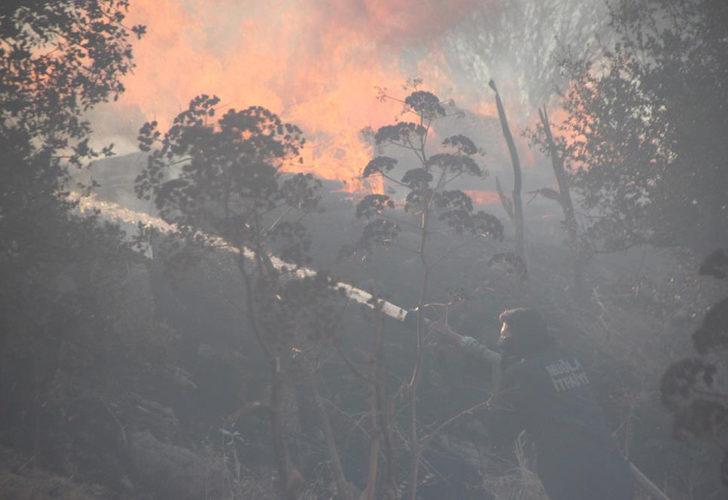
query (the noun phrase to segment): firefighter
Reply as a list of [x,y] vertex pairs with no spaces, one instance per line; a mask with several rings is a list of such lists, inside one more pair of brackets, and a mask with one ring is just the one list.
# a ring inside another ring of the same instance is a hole
[[[519,308],[504,311],[499,317],[501,325],[499,343],[503,368],[501,381],[490,402],[486,420],[492,437],[511,445],[518,434],[525,430],[535,445],[536,452],[537,472],[547,493],[552,500],[625,500],[633,498],[633,485],[629,465],[616,448],[612,441],[601,410],[593,395],[588,375],[579,359],[562,351],[549,334],[543,317],[534,309]],[[472,337],[464,337],[449,331],[449,338],[451,342],[471,352],[484,355],[491,351]]]

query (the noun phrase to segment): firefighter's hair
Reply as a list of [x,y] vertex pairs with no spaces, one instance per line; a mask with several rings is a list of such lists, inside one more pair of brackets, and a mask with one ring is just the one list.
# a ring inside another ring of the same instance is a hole
[[516,308],[503,311],[499,316],[500,323],[507,323],[510,331],[509,347],[513,352],[513,354],[531,354],[542,350],[551,345],[554,341],[548,333],[546,322],[542,316],[536,309],[526,308]]
[[528,308],[514,308],[503,311],[499,316],[500,323],[507,323],[512,332],[520,334],[523,333],[527,334],[536,333],[546,333],[547,329],[546,323],[541,315],[536,309]]

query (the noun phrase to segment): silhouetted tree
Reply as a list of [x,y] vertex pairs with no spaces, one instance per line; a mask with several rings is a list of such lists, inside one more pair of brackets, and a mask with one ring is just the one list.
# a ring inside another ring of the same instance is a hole
[[4,128],[21,132],[33,140],[36,150],[61,152],[70,163],[75,164],[95,155],[88,145],[90,126],[83,116],[94,105],[118,97],[125,89],[120,79],[133,68],[130,36],[142,36],[145,31],[143,26],[126,27],[124,23],[128,0],[39,1],[4,2],[0,15],[0,32],[2,36],[0,47],[0,114]]
[[563,101],[566,115],[558,128],[559,144],[567,171],[573,172],[573,187],[586,211],[586,230],[597,251],[613,251],[644,243],[659,245],[682,245],[702,252],[725,243],[728,233],[728,210],[724,199],[728,181],[728,142],[724,139],[728,125],[728,97],[725,82],[727,68],[725,54],[728,47],[728,5],[720,0],[678,1],[646,0],[637,4],[622,1],[612,9],[611,24],[619,38],[615,46],[594,63],[575,61],[567,62],[565,68],[573,78]]
[[562,155],[552,131],[547,108],[544,106],[538,110],[540,122],[535,131],[526,131],[532,141],[540,146],[541,150],[550,157],[558,189],[556,190],[546,187],[533,191],[534,195],[539,195],[557,202],[560,206],[564,215],[563,225],[567,236],[567,242],[571,255],[574,277],[574,290],[577,298],[583,297],[584,289],[584,269],[587,259],[587,255],[584,248],[583,237],[577,218],[575,206],[572,197],[572,180],[571,173],[566,170]]
[[391,147],[409,152],[414,158],[416,166],[406,171],[400,180],[389,175],[399,161],[389,156],[377,156],[366,165],[362,173],[363,177],[379,175],[405,190],[404,211],[414,219],[414,223],[397,218],[394,199],[385,194],[369,194],[357,204],[356,217],[368,219],[358,245],[360,248],[371,249],[375,245],[392,246],[400,233],[408,229],[416,235],[417,245],[409,250],[417,255],[421,265],[421,277],[417,306],[415,361],[407,387],[409,399],[410,448],[412,453],[408,497],[414,500],[418,486],[418,475],[421,453],[421,440],[418,433],[417,396],[423,353],[424,320],[423,309],[428,300],[431,270],[438,260],[428,248],[431,233],[437,230],[439,224],[459,234],[468,233],[489,238],[503,239],[503,226],[497,218],[482,211],[475,211],[470,197],[462,191],[446,189],[452,181],[461,176],[482,176],[486,173],[476,160],[480,152],[471,139],[463,135],[449,136],[442,141],[440,152],[433,151],[427,140],[431,138],[433,124],[446,117],[446,106],[432,93],[416,89],[403,100],[403,115],[411,116],[414,121],[402,121],[380,127],[374,135],[374,142],[381,147]]
[[[594,62],[568,60],[564,67],[573,78],[563,100],[566,115],[557,128],[556,142],[577,198],[586,211],[581,217],[592,252],[611,252],[638,245],[679,246],[699,254],[726,243],[728,236],[728,207],[725,194],[728,188],[728,142],[724,139],[728,124],[728,95],[725,83],[728,67],[724,55],[728,47],[728,3],[714,0],[644,0],[638,3],[623,1],[612,4],[610,23],[616,34],[615,45]],[[673,364],[664,375],[661,386],[663,403],[675,414],[675,434],[715,440],[725,451],[725,433],[728,420],[728,401],[718,373],[725,369],[726,300],[716,303],[706,314],[703,324],[692,337],[698,355]],[[716,265],[722,253],[718,252],[705,261],[701,272],[719,277],[724,264]]]
[[[115,283],[135,258],[117,227],[99,224],[95,218],[83,218],[71,211],[75,204],[65,196],[69,181],[69,166],[80,165],[99,154],[110,154],[110,147],[96,153],[89,147],[90,125],[83,117],[94,105],[116,97],[124,90],[120,80],[132,67],[131,36],[143,34],[144,27],[124,27],[127,1],[103,0],[91,1],[62,0],[56,1],[9,1],[0,5],[0,177],[0,282],[0,350],[3,354],[0,420],[5,432],[17,436],[14,443],[22,449],[30,440],[32,456],[39,461],[49,452],[41,438],[52,434],[41,424],[53,422],[67,409],[71,388],[53,379],[67,367],[59,360],[62,346],[97,345],[110,339],[116,318],[124,312],[108,307],[118,296],[120,289]],[[83,339],[86,331],[98,331],[98,336]]]
[[[337,324],[335,312],[326,305],[336,294],[324,274],[308,278],[297,275],[297,266],[308,261],[307,251],[311,243],[301,219],[319,210],[319,182],[309,174],[284,174],[281,169],[300,159],[299,153],[305,142],[301,130],[263,107],[250,107],[243,110],[230,109],[218,118],[217,111],[218,98],[202,95],[191,101],[188,109],[175,117],[171,127],[162,135],[155,122],[145,123],[139,134],[140,149],[150,153],[146,167],[136,180],[136,193],[142,198],[153,199],[163,218],[176,226],[179,235],[191,243],[215,246],[223,241],[237,250],[236,260],[246,295],[239,298],[246,309],[248,323],[269,365],[270,391],[267,408],[281,485],[281,494],[293,499],[300,475],[292,457],[285,436],[284,388],[294,374],[306,369],[318,401],[318,387],[314,366],[318,365],[319,347],[334,334]],[[341,495],[348,496],[329,425],[322,409],[323,425]],[[273,252],[292,264],[282,267]],[[302,367],[299,358],[307,360],[307,366]]]
[[[90,126],[83,116],[94,105],[117,97],[123,90],[121,79],[132,67],[131,33],[141,36],[145,30],[141,25],[127,29],[123,23],[128,2],[112,0],[60,1],[4,2],[0,16],[0,131],[5,159],[0,166],[3,182],[0,188],[0,229],[3,233],[2,248],[8,251],[10,247],[21,248],[31,235],[25,230],[30,225],[57,224],[47,220],[55,210],[60,217],[73,204],[61,196],[69,181],[69,165],[77,165],[100,154],[89,147]],[[110,146],[100,153],[111,154]]]

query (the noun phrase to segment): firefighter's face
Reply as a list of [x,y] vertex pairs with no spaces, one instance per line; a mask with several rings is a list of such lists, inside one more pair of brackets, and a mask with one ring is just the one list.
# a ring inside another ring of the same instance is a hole
[[510,333],[510,328],[507,322],[503,322],[501,326],[500,333],[500,340],[501,342],[505,339],[509,337]]
[[500,335],[499,339],[497,344],[500,350],[504,354],[509,355],[513,354],[515,348],[514,341],[510,327],[507,322],[503,322],[501,326]]

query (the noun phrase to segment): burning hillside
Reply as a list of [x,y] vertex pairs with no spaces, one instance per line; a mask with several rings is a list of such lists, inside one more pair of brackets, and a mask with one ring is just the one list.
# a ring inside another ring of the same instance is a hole
[[[179,2],[171,0],[145,0],[132,3],[129,14],[130,22],[143,21],[150,26],[147,34],[135,47],[136,70],[125,82],[126,92],[118,102],[106,106],[94,121],[101,136],[133,146],[133,135],[144,120],[156,119],[166,129],[165,121],[185,107],[190,98],[202,93],[220,95],[222,108],[258,105],[267,107],[303,129],[309,141],[305,151],[303,168],[325,178],[343,180],[351,191],[361,186],[355,179],[373,152],[360,138],[359,131],[368,126],[378,127],[400,113],[401,104],[391,101],[378,102],[376,87],[388,87],[393,94],[403,93],[401,85],[416,74],[442,96],[459,100],[465,96],[453,94],[454,83],[448,69],[448,57],[437,42],[473,10],[475,0],[417,2],[406,0],[384,2],[379,0],[327,2],[295,0],[242,4],[228,0]],[[461,103],[469,108],[490,111],[491,96],[483,90],[480,101]]]

